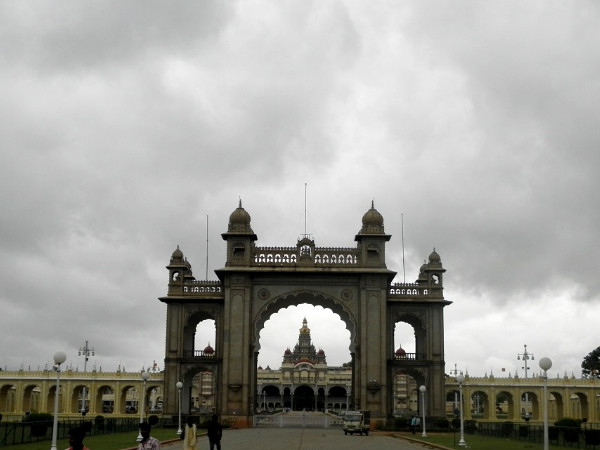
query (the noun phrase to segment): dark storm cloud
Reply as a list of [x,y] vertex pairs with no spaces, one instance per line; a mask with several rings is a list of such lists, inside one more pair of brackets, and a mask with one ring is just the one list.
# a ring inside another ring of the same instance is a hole
[[[22,361],[46,361],[57,349],[75,349],[90,339],[105,370],[113,370],[120,362],[132,369],[164,357],[164,307],[156,298],[166,293],[166,263],[179,244],[198,278],[204,278],[208,247],[210,274],[224,263],[224,246],[220,236],[241,196],[261,245],[293,245],[304,230],[304,185],[308,183],[307,227],[319,246],[350,246],[372,201],[385,218],[386,231],[393,235],[388,248],[388,266],[403,280],[401,229],[404,218],[407,281],[414,281],[423,262],[435,246],[447,268],[446,295],[455,303],[447,309],[447,359],[482,371],[540,327],[532,322],[548,303],[556,305],[553,326],[559,334],[572,336],[586,326],[560,322],[569,306],[574,314],[586,304],[592,317],[599,285],[591,258],[600,227],[596,202],[599,135],[595,123],[598,99],[598,7],[593,3],[529,2],[396,5],[391,3],[315,2],[190,2],[105,2],[97,4],[31,2],[1,5],[0,132],[4,164],[0,167],[3,219],[0,224],[1,307],[9,313],[10,338],[1,347],[4,364],[14,367]],[[512,336],[489,362],[478,353],[466,356],[461,350],[474,335],[480,340],[492,331]],[[579,337],[580,351],[561,350],[559,367],[571,367],[593,347],[590,336]],[[261,341],[261,357],[277,368],[283,349]],[[555,337],[550,336],[529,342],[533,347],[551,346]],[[294,328],[286,345],[294,346],[298,319],[285,318]],[[516,306],[529,327],[511,319]],[[309,321],[316,334],[321,322],[313,316]],[[335,346],[344,355],[347,341]],[[47,342],[40,350],[32,342]]]

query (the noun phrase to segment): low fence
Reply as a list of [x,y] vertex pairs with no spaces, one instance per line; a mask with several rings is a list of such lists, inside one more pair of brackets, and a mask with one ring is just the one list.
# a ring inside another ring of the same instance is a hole
[[[486,436],[490,436],[537,443],[543,443],[544,436],[542,424],[517,424],[510,422],[481,422],[467,421],[465,424],[465,431],[472,434],[475,433]],[[550,425],[548,429],[549,443],[557,445],[586,449],[600,447],[600,429],[593,427],[593,429],[589,424],[584,427],[566,427]]]
[[[137,431],[139,427],[139,418],[96,418],[92,420],[83,419],[68,419],[59,421],[57,425],[57,439],[67,439],[69,430],[75,427],[84,427],[88,436]],[[53,421],[43,421],[41,422],[0,422],[0,447],[19,444],[50,440],[52,439]],[[161,426],[160,422],[157,426]]]
[[255,415],[253,421],[253,427],[259,427],[286,428],[321,428],[340,427],[344,424],[342,418],[334,415],[319,413],[308,413],[304,414],[285,414],[263,415]]

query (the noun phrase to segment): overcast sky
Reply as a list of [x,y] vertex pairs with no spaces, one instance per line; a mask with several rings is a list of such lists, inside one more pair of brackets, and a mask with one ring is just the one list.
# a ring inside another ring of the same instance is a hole
[[[220,236],[240,198],[251,217],[258,245],[294,246],[304,230],[305,182],[307,203],[307,232],[313,234],[317,246],[350,246],[373,199],[390,235],[386,262],[402,282],[402,216],[404,220],[406,282],[416,280],[419,267],[435,247],[445,267],[445,297],[453,303],[445,309],[446,373],[456,366],[475,375],[522,372],[517,356],[526,344],[537,360],[546,355],[553,360],[552,375],[579,374],[582,358],[599,345],[600,285],[598,253],[600,240],[600,124],[600,4],[595,1],[418,1],[164,1],[96,1],[0,1],[0,171],[2,218],[0,222],[0,368],[43,367],[59,349],[68,353],[67,365],[84,368],[77,351],[88,340],[96,355],[89,361],[107,371],[123,366],[132,371],[164,360],[166,306],[157,299],[167,293],[169,257],[179,244],[198,279],[217,279],[213,272],[224,265],[225,245]],[[295,345],[303,317],[307,318],[315,346],[324,349],[331,365],[349,361],[349,334],[339,317],[321,308],[301,306],[272,315],[261,334],[259,365],[279,367],[284,349]],[[394,345],[415,350],[411,332],[402,329]],[[199,331],[200,347],[211,340]]]

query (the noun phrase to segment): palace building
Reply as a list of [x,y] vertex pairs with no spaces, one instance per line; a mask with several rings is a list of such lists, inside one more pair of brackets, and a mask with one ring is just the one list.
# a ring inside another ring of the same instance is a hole
[[[306,318],[304,318],[297,342],[292,351],[289,347],[284,351],[281,367],[276,370],[269,367],[263,368],[259,366],[257,372],[258,387],[257,400],[257,412],[271,412],[281,410],[329,411],[335,413],[341,413],[356,406],[351,401],[352,371],[350,362],[339,366],[328,366],[324,349],[317,350],[312,342],[310,329]],[[399,372],[394,376],[395,404],[395,411],[417,411],[417,401],[416,384],[413,378]],[[396,352],[404,352],[401,348]]]

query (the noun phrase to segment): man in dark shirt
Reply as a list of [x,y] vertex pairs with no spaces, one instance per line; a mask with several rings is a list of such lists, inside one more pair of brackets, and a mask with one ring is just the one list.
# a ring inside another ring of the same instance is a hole
[[218,417],[216,414],[212,416],[212,421],[208,425],[207,433],[209,440],[210,450],[214,450],[215,445],[217,450],[221,450],[221,445],[220,443],[222,435],[222,426],[218,421]]

